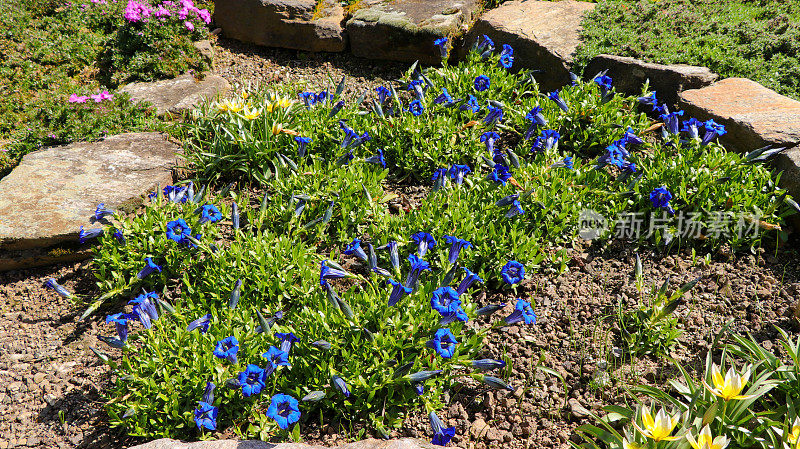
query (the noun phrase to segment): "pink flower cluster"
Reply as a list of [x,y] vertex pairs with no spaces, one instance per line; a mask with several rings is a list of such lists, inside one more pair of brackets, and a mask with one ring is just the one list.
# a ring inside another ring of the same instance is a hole
[[110,100],[113,98],[113,94],[111,94],[106,90],[102,91],[102,92],[88,96],[79,95],[74,93],[70,96],[68,101],[71,103],[86,103],[90,98],[99,103],[105,100]]
[[175,2],[168,0],[163,1],[158,7],[154,8],[145,3],[141,3],[136,0],[128,0],[124,13],[124,17],[129,23],[147,22],[147,19],[153,16],[159,19],[164,19],[173,16],[173,12],[180,20],[185,20],[184,24],[188,31],[193,31],[196,27],[186,19],[192,14],[204,23],[209,24],[211,20],[211,13],[206,9],[198,9],[194,4],[192,0],[179,0],[179,7]]

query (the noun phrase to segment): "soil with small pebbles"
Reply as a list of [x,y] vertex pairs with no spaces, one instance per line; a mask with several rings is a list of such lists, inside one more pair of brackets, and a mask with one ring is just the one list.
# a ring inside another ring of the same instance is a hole
[[[578,437],[573,430],[603,406],[623,402],[625,387],[638,383],[661,385],[678,373],[663,357],[630,357],[620,339],[617,310],[633,310],[648,298],[638,291],[633,273],[635,246],[616,242],[603,246],[575,247],[569,269],[560,275],[546,270],[531,274],[516,290],[494,289],[473,295],[480,304],[507,303],[498,316],[509,315],[518,296],[534,303],[539,322],[534,325],[503,326],[489,333],[484,357],[507,358],[511,363],[498,374],[506,375],[513,391],[497,391],[467,379],[444,394],[445,408],[438,413],[448,426],[456,426],[456,436],[450,445],[466,448],[566,448]],[[81,322],[78,318],[87,305],[79,300],[62,298],[43,284],[50,277],[85,299],[97,296],[89,262],[0,274],[0,449],[12,447],[107,448],[128,446],[140,442],[109,428],[103,408],[102,391],[113,380],[108,369],[88,348],[94,347],[116,357],[97,337],[115,332],[100,317],[119,310],[111,308]],[[721,251],[713,254],[709,263],[684,253],[667,255],[641,250],[646,291],[669,278],[670,291],[693,279],[700,279],[675,312],[682,333],[671,355],[696,373],[716,337],[727,327],[730,331],[753,334],[766,348],[779,352],[777,326],[797,337],[796,305],[800,294],[800,257],[796,240],[776,255],[762,252],[744,255]],[[293,51],[260,48],[225,39],[215,40],[216,58],[215,71],[235,84],[299,81],[319,90],[346,75],[345,95],[352,97],[402,75],[407,65],[362,60],[345,54],[316,55]],[[304,423],[304,438],[307,442],[332,445],[353,438],[355,433],[344,433],[339,422],[318,423]],[[397,197],[388,208],[410,210],[418,207],[429,187],[395,186]],[[412,414],[394,437],[430,438],[429,423],[424,413]],[[539,365],[556,371],[565,382],[539,369]],[[233,437],[232,433],[218,433],[217,437]],[[486,326],[485,320],[470,325]]]

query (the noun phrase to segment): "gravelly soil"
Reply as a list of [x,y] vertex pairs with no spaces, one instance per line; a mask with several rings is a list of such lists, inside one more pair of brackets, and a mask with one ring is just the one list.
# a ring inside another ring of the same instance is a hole
[[[623,387],[635,383],[662,385],[674,372],[666,362],[646,357],[631,362],[624,353],[618,358],[611,349],[620,345],[614,315],[617,307],[634,308],[641,298],[633,280],[634,247],[616,242],[604,248],[591,247],[573,251],[573,263],[565,274],[534,273],[518,288],[517,294],[492,292],[477,298],[481,303],[508,302],[501,316],[510,313],[515,296],[534,301],[539,319],[535,326],[506,326],[490,334],[486,357],[511,357],[510,382],[515,391],[491,391],[468,380],[449,392],[439,416],[458,431],[452,445],[468,448],[567,448],[575,427],[587,421],[585,409],[597,411],[601,406],[621,402]],[[111,375],[88,348],[99,347],[112,354],[96,337],[113,333],[97,316],[77,322],[85,304],[62,298],[42,286],[50,276],[81,296],[94,297],[93,277],[86,262],[42,269],[0,273],[0,449],[11,447],[124,447],[137,442],[108,428],[100,394]],[[716,253],[708,265],[693,260],[689,255],[661,255],[642,251],[646,288],[670,278],[671,289],[699,276],[700,282],[676,311],[683,333],[672,355],[689,367],[698,367],[716,334],[728,323],[733,331],[754,333],[768,347],[778,351],[776,325],[796,335],[792,316],[800,291],[800,276],[796,240],[777,256]],[[350,95],[398,77],[407,66],[364,61],[345,55],[308,55],[293,51],[262,49],[222,39],[217,42],[217,72],[233,82],[253,81],[306,80],[315,87],[347,74]],[[351,437],[340,432],[338,422],[322,426],[306,423],[304,439],[331,445]],[[392,436],[431,437],[427,419],[422,413],[410,417],[403,429]],[[396,189],[400,196],[393,208],[414,209],[426,192],[424,188],[405,187]],[[566,395],[560,380],[534,368],[538,364],[557,370],[567,382]],[[597,388],[596,378],[608,381],[604,388]]]

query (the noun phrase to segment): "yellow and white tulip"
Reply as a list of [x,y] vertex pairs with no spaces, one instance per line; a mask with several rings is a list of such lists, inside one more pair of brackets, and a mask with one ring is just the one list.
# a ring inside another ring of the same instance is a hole
[[641,417],[643,428],[639,427],[635,422],[633,423],[637,430],[644,436],[657,442],[662,441],[669,441],[678,439],[679,438],[671,435],[673,431],[679,422],[680,414],[677,413],[670,417],[663,408],[653,417],[648,406],[643,406],[641,412]]
[[690,433],[686,433],[686,437],[693,449],[724,449],[728,446],[729,442],[728,438],[720,435],[715,438],[712,435],[709,426],[705,425],[699,434],[696,440]]
[[740,374],[731,366],[723,378],[720,369],[716,364],[712,364],[711,372],[712,376],[713,388],[707,384],[703,379],[704,386],[713,394],[727,401],[734,399],[740,400],[754,397],[749,395],[740,395],[749,380],[751,373],[749,367],[745,369],[743,374]]

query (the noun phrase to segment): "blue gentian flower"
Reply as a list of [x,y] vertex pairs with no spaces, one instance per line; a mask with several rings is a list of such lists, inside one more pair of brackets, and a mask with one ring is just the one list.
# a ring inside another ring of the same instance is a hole
[[511,69],[513,65],[514,59],[513,55],[509,54],[501,54],[499,59],[499,63],[503,68],[507,69]]
[[153,262],[152,258],[146,257],[144,260],[146,266],[142,270],[137,273],[137,278],[141,280],[150,274],[154,272],[162,272],[162,267],[158,265]]
[[232,228],[235,230],[239,229],[240,225],[240,217],[238,208],[238,204],[234,201],[231,206],[231,212]]
[[502,47],[501,55],[506,55],[504,54],[512,55],[512,57],[514,53],[514,49],[508,44],[503,44]]
[[[351,149],[337,159],[336,163],[341,166],[348,165],[354,158],[353,150]],[[301,200],[301,204],[305,205],[305,200]]]
[[449,329],[438,329],[435,334],[433,340],[431,340],[429,346],[436,350],[437,354],[446,359],[449,359],[453,357],[456,347],[458,343],[455,337]]
[[547,121],[542,113],[542,109],[538,106],[536,106],[527,113],[525,119],[531,122],[523,137],[526,140],[531,138],[538,127],[547,125]]
[[80,244],[84,244],[88,240],[96,238],[103,234],[104,230],[101,228],[96,228],[85,230],[83,226],[80,226],[79,233],[79,240]]
[[482,371],[490,371],[490,370],[502,368],[506,366],[506,362],[501,360],[487,359],[482,359],[478,360],[474,360],[471,362],[474,367]]
[[560,138],[560,134],[554,130],[543,130],[541,135],[544,140],[545,150],[549,150],[553,148]]
[[514,312],[507,317],[505,319],[506,324],[509,325],[524,321],[524,323],[528,325],[532,324],[536,324],[537,317],[529,302],[522,299],[518,299],[515,308]]
[[238,375],[238,381],[241,387],[242,393],[244,397],[248,397],[259,394],[265,386],[265,371],[257,365],[252,364],[248,364],[245,370]]
[[629,127],[624,134],[622,139],[626,145],[628,144],[636,146],[644,144],[644,140],[637,136],[632,128]]
[[113,237],[115,237],[120,244],[123,245],[126,243],[126,239],[124,235],[121,230],[117,230],[113,233]]
[[595,78],[594,81],[599,87],[601,91],[601,96],[605,102],[606,101],[612,88],[612,78],[606,75],[602,75]]
[[347,398],[351,397],[351,393],[345,381],[340,377],[334,374],[331,379],[333,386],[343,394]]
[[390,241],[385,245],[378,248],[379,249],[389,249],[390,253],[390,262],[394,270],[399,270],[400,266],[398,251],[397,246],[397,241]]
[[293,424],[299,421],[301,414],[298,407],[298,401],[291,396],[281,393],[273,396],[269,407],[266,413],[266,416],[276,421],[279,427],[284,430],[288,429]]
[[491,83],[490,79],[484,75],[478,75],[474,80],[474,86],[475,90],[479,92],[485,91],[490,88]]
[[511,285],[517,284],[523,280],[525,275],[525,270],[523,265],[515,260],[511,260],[505,264],[501,271],[501,275],[505,282]]
[[306,109],[310,109],[314,104],[316,101],[316,97],[314,93],[312,92],[303,92],[299,94],[299,96],[303,102],[306,108]]
[[280,350],[286,352],[287,354],[291,352],[292,347],[293,343],[297,343],[301,340],[291,332],[287,333],[275,333],[275,337],[282,342],[281,343]]
[[476,274],[472,272],[468,269],[464,267],[461,268],[465,271],[465,277],[459,284],[456,290],[457,295],[459,296],[467,291],[472,284],[477,281],[478,282],[483,283],[483,280]]
[[106,324],[113,323],[116,325],[116,329],[119,339],[123,342],[127,340],[128,334],[128,328],[129,320],[137,318],[133,314],[121,313],[116,314],[108,315],[105,320]]
[[321,91],[316,95],[315,99],[315,103],[324,103],[328,101],[329,96],[327,91]]
[[502,120],[504,116],[504,112],[502,108],[489,105],[487,114],[482,121],[487,125],[494,125]]
[[557,104],[563,111],[568,113],[569,111],[569,107],[561,97],[560,98],[559,91],[557,90],[547,94],[549,98]]
[[386,99],[391,95],[391,91],[387,88],[383,86],[378,86],[375,90],[378,95],[379,102],[382,104],[385,103]]
[[573,170],[573,158],[568,156],[550,166],[552,168],[565,168],[569,170]]
[[683,115],[685,111],[679,110],[674,112],[660,115],[660,119],[664,122],[665,128],[668,133],[675,135],[679,133],[679,126],[680,122],[679,117]]
[[488,36],[484,34],[481,38],[479,38],[477,42],[476,49],[479,53],[480,52],[485,49],[488,49],[493,50],[494,48],[494,42]]
[[446,88],[442,88],[442,93],[432,101],[435,104],[441,104],[450,105],[454,103],[454,101],[452,97],[448,92]]
[[[424,88],[423,81],[418,79],[419,80],[413,80],[408,84],[407,89],[409,91],[414,91],[416,96],[417,100],[424,100]],[[419,115],[418,113],[414,115]]]
[[445,428],[443,423],[433,410],[431,411],[429,416],[432,430],[434,434],[431,442],[433,445],[444,446],[455,436],[455,427],[449,427]]
[[716,123],[712,118],[703,123],[705,128],[705,133],[701,142],[702,145],[706,145],[718,137],[723,135],[727,133],[724,125]]
[[68,298],[72,297],[72,293],[70,292],[64,287],[57,283],[56,279],[50,278],[43,284],[49,288],[55,290],[57,294],[64,298]]
[[412,115],[416,116],[420,116],[423,112],[424,108],[421,103],[420,100],[414,100],[414,101],[410,103],[409,108],[407,109]]
[[228,305],[230,309],[235,309],[239,301],[241,294],[242,279],[237,279],[237,280],[231,292]]
[[511,218],[515,216],[524,214],[526,212],[521,208],[521,204],[518,200],[514,200],[512,204],[510,209],[506,212],[505,217],[507,218]]
[[389,279],[386,281],[392,285],[392,290],[388,302],[388,306],[391,307],[398,303],[404,297],[412,293],[412,288],[406,287],[402,284],[392,279]]
[[183,218],[179,218],[169,222],[167,224],[166,236],[170,239],[176,242],[180,243],[184,243],[191,234],[191,230],[188,225]]
[[599,158],[598,159],[598,166],[602,167],[606,165],[613,165],[622,168],[625,166],[627,157],[629,156],[629,152],[615,142],[610,145],[606,148],[606,153]]
[[135,299],[129,301],[128,304],[134,306],[133,313],[137,316],[144,327],[147,328],[151,328],[151,322],[158,320],[159,315],[155,306],[154,301],[158,301],[158,295],[154,292],[147,292],[137,296]]
[[460,308],[461,302],[459,299],[459,294],[449,286],[442,286],[433,291],[430,302],[431,302],[431,307],[443,316],[451,314],[458,308]]
[[468,100],[462,105],[458,108],[463,111],[471,110],[474,114],[480,112],[481,108],[476,97],[473,95],[469,95]]
[[424,384],[419,382],[413,384],[413,389],[414,387],[415,392],[418,396],[422,396],[424,393]]
[[340,145],[341,148],[346,148],[350,146],[355,139],[358,139],[359,135],[354,130],[347,126],[346,122],[343,120],[339,120],[339,125],[342,130],[345,134],[345,136],[341,142]]
[[466,165],[453,164],[447,171],[451,178],[455,180],[456,185],[462,185],[465,174],[471,173],[470,167]]
[[214,400],[214,396],[213,391],[216,387],[212,382],[208,381],[207,381],[203,396],[202,401],[208,404],[213,404]]
[[328,117],[331,118],[335,116],[345,105],[345,104],[344,100],[340,100],[332,107],[329,113]]
[[377,154],[365,159],[365,162],[372,163],[379,165],[383,168],[385,169],[386,167],[386,162],[384,157],[384,153],[382,149],[378,149]]
[[682,132],[686,132],[689,134],[690,138],[695,139],[699,138],[699,127],[703,126],[703,122],[698,120],[695,118],[691,118],[688,120],[683,121],[681,129]]
[[485,143],[487,151],[491,154],[495,153],[494,152],[494,145],[495,141],[501,137],[495,132],[484,132],[480,138],[480,142]]
[[443,236],[446,243],[450,244],[450,249],[448,255],[448,261],[451,265],[455,263],[459,256],[461,251],[465,248],[471,247],[472,245],[469,241],[452,236]]
[[301,158],[305,157],[307,145],[313,140],[311,138],[299,136],[294,136],[294,140],[298,145],[298,156]]
[[497,183],[499,183],[505,186],[507,180],[511,178],[512,176],[507,167],[501,164],[495,164],[493,171],[489,175],[489,179]]
[[650,200],[654,208],[660,208],[666,210],[670,215],[674,214],[674,210],[669,203],[673,197],[672,193],[664,186],[656,188],[650,193]]
[[202,224],[208,222],[216,222],[221,221],[222,217],[221,213],[216,206],[208,204],[201,207],[201,217],[199,221]]
[[408,376],[411,383],[418,382],[423,382],[433,377],[434,377],[442,372],[442,370],[430,370],[426,371],[421,371],[413,373]]
[[354,255],[363,260],[364,262],[368,262],[368,256],[364,250],[361,246],[361,239],[356,238],[344,249],[343,254],[348,255]]
[[291,366],[288,359],[288,353],[274,346],[270,346],[267,352],[262,354],[262,357],[267,360],[267,367],[265,370],[265,378],[274,372],[280,366]]
[[218,341],[213,352],[216,357],[227,360],[231,363],[236,363],[238,359],[237,354],[239,350],[239,344],[237,339],[233,336],[229,336],[220,341]]
[[503,309],[506,304],[502,303],[500,304],[490,304],[486,306],[479,308],[476,312],[476,316],[489,316],[498,311]]
[[218,414],[218,408],[204,401],[200,401],[194,413],[194,420],[199,430],[206,429],[212,431],[216,430],[217,423],[216,421]]
[[411,269],[406,280],[405,285],[407,287],[413,289],[415,288],[419,277],[422,271],[430,270],[430,266],[428,262],[420,258],[418,258],[416,254],[412,254],[407,257],[411,265]]
[[426,254],[427,250],[436,246],[436,242],[432,235],[426,232],[421,231],[416,233],[411,236],[412,241],[418,245],[417,255],[421,258]]
[[637,100],[641,105],[650,106],[655,110],[659,103],[656,97],[656,92],[652,92],[646,96],[638,97]]
[[505,382],[500,379],[496,377],[483,375],[481,379],[484,383],[494,388],[503,390],[514,391],[514,389]]
[[445,180],[446,180],[449,169],[445,168],[439,168],[434,171],[431,179],[435,184],[436,188],[441,188],[444,184]]
[[515,201],[513,200],[518,200],[520,196],[520,194],[513,194],[502,198],[495,203],[496,206],[501,207],[507,206],[513,203]]
[[204,334],[207,332],[210,325],[210,321],[213,316],[209,313],[189,323],[186,329],[187,332],[190,332],[196,329],[200,329],[200,333]]
[[105,216],[111,215],[113,214],[113,210],[105,208],[105,204],[104,203],[100,203],[96,208],[96,209],[93,216],[94,220],[94,221],[98,221],[102,220]]
[[443,59],[447,58],[448,53],[447,42],[448,44],[448,39],[447,37],[444,37],[437,39],[434,41],[434,45],[438,47],[439,47],[441,58]]
[[327,280],[340,278],[348,276],[348,273],[342,270],[335,268],[330,267],[325,263],[329,260],[323,260],[320,264],[320,285],[323,286],[327,285]]

